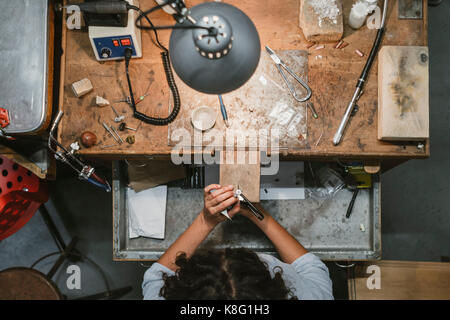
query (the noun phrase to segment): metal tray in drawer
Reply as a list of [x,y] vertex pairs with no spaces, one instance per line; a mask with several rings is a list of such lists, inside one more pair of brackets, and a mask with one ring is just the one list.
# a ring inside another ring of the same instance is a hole
[[[308,249],[324,260],[376,260],[381,258],[380,184],[379,176],[374,176],[372,189],[362,189],[359,193],[355,203],[352,215],[349,219],[345,218],[346,211],[352,195],[351,191],[343,190],[339,191],[333,198],[319,201],[314,199],[294,200],[261,201],[261,205],[282,225]],[[129,218],[126,198],[127,194],[127,188],[126,165],[114,161],[113,168],[113,256],[115,260],[157,260],[176,239],[189,225],[202,208],[203,204],[203,190],[189,190],[178,188],[168,188],[166,215],[165,240],[160,240],[141,237],[129,240],[128,233]],[[262,232],[244,217],[238,216],[231,221],[227,221],[218,226],[201,245],[205,247],[221,248],[228,247],[246,247],[258,252],[276,254],[276,250]],[[364,226],[363,232],[359,227]]]

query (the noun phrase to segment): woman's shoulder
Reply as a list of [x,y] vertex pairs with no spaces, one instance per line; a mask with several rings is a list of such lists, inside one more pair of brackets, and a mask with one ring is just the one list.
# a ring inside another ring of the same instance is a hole
[[282,269],[282,276],[287,286],[291,288],[294,294],[300,299],[333,299],[332,290],[332,283],[326,266],[317,256],[312,253],[307,253],[296,259],[293,263],[289,264],[282,262],[276,257],[268,254],[258,253],[259,258],[264,262],[266,262],[270,273],[273,277],[278,267]]

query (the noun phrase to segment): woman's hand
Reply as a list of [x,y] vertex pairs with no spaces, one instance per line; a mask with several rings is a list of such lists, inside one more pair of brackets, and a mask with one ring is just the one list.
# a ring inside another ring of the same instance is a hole
[[213,228],[219,223],[224,221],[228,218],[221,214],[222,211],[232,206],[232,209],[228,211],[228,214],[231,218],[241,210],[238,198],[234,196],[234,187],[231,185],[225,187],[215,184],[207,186],[204,190],[204,207],[201,214],[204,220],[207,225]]

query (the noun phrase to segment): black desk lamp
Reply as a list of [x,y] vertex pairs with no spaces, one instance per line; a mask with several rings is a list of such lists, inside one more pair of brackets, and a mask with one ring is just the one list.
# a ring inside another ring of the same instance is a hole
[[[145,11],[131,4],[126,4],[126,8],[135,10],[140,13],[136,21],[136,26],[140,29],[154,31],[153,43],[162,50],[161,55],[165,73],[174,101],[174,106],[168,117],[164,118],[151,117],[142,113],[137,110],[128,69],[131,57],[131,49],[126,47],[124,51],[126,72],[130,94],[131,106],[135,117],[144,122],[155,125],[167,125],[175,119],[181,107],[180,97],[173,77],[171,65],[182,81],[192,88],[200,92],[208,94],[223,94],[235,90],[241,86],[251,77],[258,65],[260,56],[260,40],[255,26],[243,12],[231,5],[217,2],[209,2],[187,9],[183,0],[154,0],[159,4]],[[159,9],[163,9],[174,17],[177,22],[177,25],[161,26],[155,26],[147,15]],[[170,41],[170,50],[163,46],[158,38],[157,30],[173,29]],[[141,25],[142,18],[147,21],[148,25]]]
[[[209,94],[223,94],[235,90],[244,84],[253,74],[258,64],[260,57],[260,40],[256,28],[250,19],[242,11],[231,5],[219,2],[208,2],[190,8],[190,17],[195,20],[196,24],[211,29],[174,29],[170,38],[170,56],[173,68],[182,81],[195,90]],[[187,19],[183,23],[179,23],[175,26],[192,25]]]

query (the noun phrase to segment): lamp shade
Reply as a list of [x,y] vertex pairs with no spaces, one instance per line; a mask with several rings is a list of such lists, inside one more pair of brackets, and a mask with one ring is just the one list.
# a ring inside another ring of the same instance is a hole
[[[219,2],[207,2],[191,8],[191,17],[195,19],[198,25],[215,28],[217,32],[214,36],[208,35],[208,30],[202,29],[174,29],[170,38],[170,55],[173,68],[182,81],[195,90],[208,94],[223,94],[235,90],[244,84],[253,74],[257,67],[260,57],[260,40],[256,28],[250,19],[239,9],[231,5]],[[180,25],[187,25],[191,22],[185,22]]]

